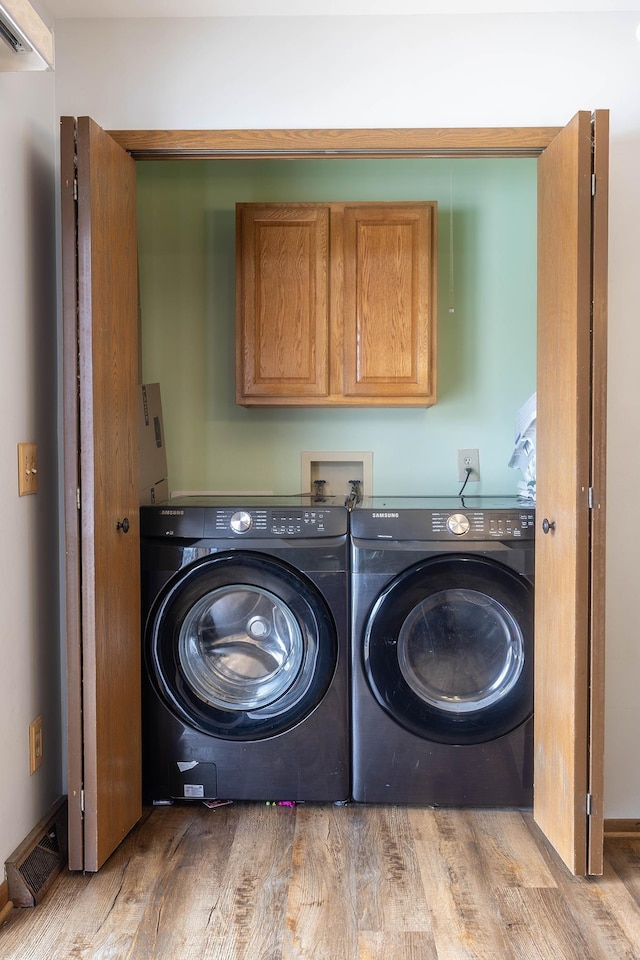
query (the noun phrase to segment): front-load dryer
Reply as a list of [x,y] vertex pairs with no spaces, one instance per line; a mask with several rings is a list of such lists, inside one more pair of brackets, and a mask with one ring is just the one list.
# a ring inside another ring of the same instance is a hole
[[528,806],[532,803],[534,509],[511,499],[373,498],[351,512],[352,564],[352,701],[353,797],[355,801],[460,806]]
[[141,507],[141,559],[143,622],[143,781],[146,800],[213,799],[345,802],[350,794],[347,511],[343,506],[301,497],[240,499],[186,497]]

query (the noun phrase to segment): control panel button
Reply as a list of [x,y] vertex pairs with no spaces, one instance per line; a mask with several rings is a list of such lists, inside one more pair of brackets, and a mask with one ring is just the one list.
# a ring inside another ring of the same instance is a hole
[[453,534],[457,536],[461,536],[467,533],[470,528],[470,522],[466,515],[460,513],[456,513],[448,517],[447,522],[447,529]]
[[238,511],[232,515],[230,522],[230,526],[233,532],[240,534],[247,532],[252,527],[252,517],[247,511]]

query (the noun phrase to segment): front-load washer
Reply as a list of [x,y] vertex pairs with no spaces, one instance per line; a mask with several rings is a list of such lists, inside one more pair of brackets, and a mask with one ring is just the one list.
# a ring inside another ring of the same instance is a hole
[[354,801],[461,806],[529,806],[532,802],[534,509],[513,499],[372,498],[351,512],[352,618],[352,792]]
[[348,609],[348,515],[344,506],[307,497],[234,499],[187,497],[141,507],[141,559],[143,626],[143,781],[147,801],[208,799],[343,802],[350,796]]

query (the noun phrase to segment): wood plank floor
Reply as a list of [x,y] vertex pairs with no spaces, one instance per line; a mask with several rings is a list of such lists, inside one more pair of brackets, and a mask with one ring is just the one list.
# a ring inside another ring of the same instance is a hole
[[145,817],[97,875],[60,874],[42,904],[32,909],[13,909],[0,932],[0,959],[9,960],[272,960],[626,960],[640,960],[640,840],[608,839],[605,845],[605,872],[602,878],[573,879],[544,840],[527,812],[318,805],[300,805],[294,809],[253,804],[237,804],[208,811],[204,806],[157,808]]

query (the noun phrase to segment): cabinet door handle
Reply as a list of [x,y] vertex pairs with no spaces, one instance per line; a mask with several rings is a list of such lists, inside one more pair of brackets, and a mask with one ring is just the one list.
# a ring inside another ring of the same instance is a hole
[[130,524],[129,520],[126,516],[122,521],[118,521],[116,525],[116,530],[121,530],[125,534],[130,530]]
[[542,530],[544,534],[547,534],[551,531],[555,531],[556,527],[555,521],[550,521],[545,517],[542,522]]

